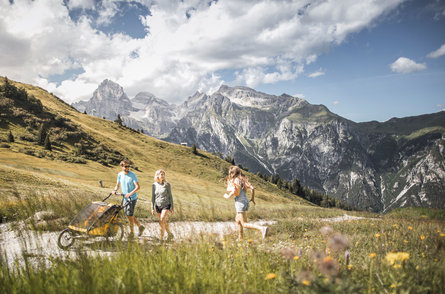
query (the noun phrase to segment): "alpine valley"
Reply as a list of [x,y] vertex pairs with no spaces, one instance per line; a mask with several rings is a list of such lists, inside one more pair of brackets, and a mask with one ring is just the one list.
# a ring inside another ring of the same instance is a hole
[[200,149],[232,157],[236,163],[248,167],[250,171],[265,174],[279,174],[281,178],[289,180],[298,179],[303,185],[330,195],[355,208],[379,212],[385,212],[398,207],[417,206],[437,208],[445,208],[445,112],[402,118],[394,118],[384,122],[373,122],[355,123],[331,112],[324,105],[312,105],[303,99],[284,94],[280,96],[268,95],[249,88],[221,86],[218,91],[210,95],[197,92],[180,105],[173,105],[147,92],[141,92],[131,99],[125,93],[122,87],[109,80],[104,80],[89,100],[72,104],[79,111],[113,120],[119,115],[125,125],[134,129],[142,129],[144,133],[170,142],[194,144]]

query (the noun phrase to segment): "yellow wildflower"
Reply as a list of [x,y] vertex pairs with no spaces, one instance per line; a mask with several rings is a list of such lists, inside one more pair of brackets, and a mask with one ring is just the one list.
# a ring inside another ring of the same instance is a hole
[[369,256],[371,259],[375,258],[376,257],[376,253],[370,253]]
[[445,237],[445,234],[443,232],[442,234],[441,232],[440,237]]
[[299,260],[300,257],[297,255],[292,258],[295,260]]
[[388,252],[385,258],[391,265],[398,264],[400,264],[409,259],[410,256],[409,253],[405,252],[398,252],[396,253]]
[[396,264],[392,267],[394,267],[394,269],[398,269],[401,268],[401,264]]
[[424,234],[423,236],[422,234],[420,237],[421,240],[424,240],[425,238]]
[[375,238],[379,238],[381,235],[378,233],[376,233],[375,236]]
[[408,226],[408,229],[410,230],[414,229],[410,226]]
[[277,275],[274,273],[268,273],[266,276],[265,280],[268,280],[276,278]]
[[404,240],[404,243],[408,243],[408,240]]
[[311,285],[310,284],[310,281],[308,280],[303,280],[302,283],[303,284],[307,286]]
[[348,265],[347,268],[349,270],[350,270],[354,267],[352,265]]
[[389,287],[391,288],[395,288],[398,287],[394,284],[393,284]]

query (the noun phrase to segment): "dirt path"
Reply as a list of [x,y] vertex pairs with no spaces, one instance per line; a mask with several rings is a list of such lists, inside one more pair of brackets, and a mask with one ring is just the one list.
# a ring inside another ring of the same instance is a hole
[[[89,245],[99,242],[103,242],[105,238],[101,237],[82,240],[76,240],[74,245],[68,250],[63,250],[58,247],[57,242],[60,231],[56,232],[37,232],[27,229],[23,222],[19,222],[12,224],[0,224],[0,252],[4,255],[9,266],[13,266],[16,260],[20,263],[23,259],[24,254],[29,257],[46,257],[47,260],[50,256],[57,257],[74,257],[79,250],[79,245],[86,245],[81,251],[89,254],[108,255],[113,254],[113,252],[94,249],[93,251]],[[207,235],[216,235],[220,237],[226,234],[235,233],[237,229],[236,224],[232,221],[228,222],[178,222],[170,223],[170,228],[175,237],[175,240],[182,240],[199,236],[202,234]],[[145,227],[143,235],[135,239],[141,242],[159,242],[159,224],[157,223],[140,220]],[[252,223],[267,225],[275,223],[275,221],[260,221]],[[124,234],[124,241],[128,238],[127,234]],[[128,226],[124,229],[128,232]]]
[[[79,249],[86,254],[109,255],[114,253],[111,251],[105,251],[94,249],[88,245],[100,242],[104,242],[105,238],[99,237],[86,240],[76,240],[74,246],[68,250],[63,250],[58,247],[57,242],[60,231],[56,232],[37,232],[29,230],[23,222],[17,222],[13,223],[0,224],[0,252],[6,261],[9,266],[13,266],[15,261],[23,262],[23,255],[36,259],[36,262],[43,260],[48,264],[51,256],[56,257],[75,257]],[[178,222],[170,223],[170,228],[177,241],[196,237],[202,235],[213,235],[221,237],[228,234],[235,234],[237,230],[235,222],[230,221],[228,222]],[[141,237],[135,238],[140,242],[159,242],[159,224],[156,222],[150,222],[146,220],[140,220],[146,229]],[[341,221],[365,219],[364,217],[349,216],[345,214],[344,216],[330,218],[320,219],[320,221],[327,222],[336,222]],[[252,223],[263,225],[271,225],[276,221],[258,221]],[[124,229],[128,232],[128,226]],[[125,241],[128,235],[124,235]],[[83,247],[78,245],[87,245]]]

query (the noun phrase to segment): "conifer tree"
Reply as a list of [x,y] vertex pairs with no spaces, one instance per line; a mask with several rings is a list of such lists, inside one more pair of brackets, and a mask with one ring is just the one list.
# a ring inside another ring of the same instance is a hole
[[123,124],[122,120],[119,113],[117,116],[117,120],[116,118],[115,122],[118,123],[121,127]]
[[44,148],[47,150],[52,151],[52,148],[49,136],[49,134],[47,134],[45,138],[44,144]]
[[37,143],[40,145],[44,145],[45,140],[47,136],[47,132],[45,123],[42,123],[40,127],[38,132]]
[[14,137],[11,131],[9,131],[8,138],[8,142],[12,143],[12,142],[16,141],[14,139]]
[[196,145],[194,143],[192,146],[192,153],[196,155],[198,154]]

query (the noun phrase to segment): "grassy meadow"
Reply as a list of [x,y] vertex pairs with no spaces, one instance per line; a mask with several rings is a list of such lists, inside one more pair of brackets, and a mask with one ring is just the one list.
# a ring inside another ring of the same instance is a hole
[[[96,242],[91,245],[80,244],[72,249],[73,256],[66,257],[56,254],[48,258],[43,252],[30,254],[25,252],[12,267],[7,262],[4,248],[0,242],[0,288],[2,293],[445,293],[445,211],[422,208],[399,209],[385,215],[354,211],[320,208],[267,182],[252,174],[247,174],[256,189],[256,206],[252,206],[248,214],[250,220],[273,220],[268,238],[261,240],[257,232],[246,230],[244,241],[236,241],[236,234],[226,234],[222,239],[213,235],[198,235],[172,242],[137,242],[125,239],[121,242]],[[104,199],[114,187],[119,167],[84,158],[78,163],[67,161],[67,156],[74,156],[74,144],[56,144],[50,152],[31,140],[24,140],[32,130],[16,121],[0,121],[0,138],[4,138],[0,148],[0,219],[9,230],[19,230],[21,223],[30,231],[45,232],[58,232],[64,229],[71,219],[88,203]],[[119,153],[132,160],[132,169],[138,176],[141,186],[136,213],[137,217],[148,222],[154,222],[150,212],[151,188],[154,172],[160,168],[165,169],[167,178],[172,185],[176,209],[169,221],[232,221],[234,217],[233,200],[227,201],[222,196],[225,191],[223,180],[230,164],[212,154],[199,150],[198,156],[192,153],[191,148],[163,142],[106,120],[79,113],[42,89],[14,82],[41,101],[46,110],[64,117],[88,134],[90,141],[100,144],[101,148]],[[331,220],[345,214],[363,218],[339,221]],[[35,222],[36,212],[48,212],[43,222]],[[17,140],[5,143],[10,130]],[[120,203],[120,197],[113,196],[109,202]],[[102,255],[93,255],[88,252],[110,253]]]

